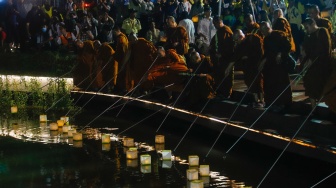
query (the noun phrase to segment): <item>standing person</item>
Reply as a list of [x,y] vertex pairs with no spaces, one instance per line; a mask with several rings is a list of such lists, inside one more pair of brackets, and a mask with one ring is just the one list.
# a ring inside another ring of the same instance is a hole
[[232,66],[237,63],[241,64],[243,69],[244,77],[244,82],[248,87],[254,98],[253,107],[263,107],[264,105],[263,78],[262,74],[258,70],[258,66],[260,61],[263,56],[263,39],[259,35],[251,33],[246,35],[239,29],[234,31],[233,38],[235,45],[235,49],[232,61],[229,66],[225,74],[228,75],[230,70],[230,66]]
[[141,24],[139,20],[139,19],[136,18],[136,13],[137,11],[131,8],[129,18],[125,19],[122,24],[122,28],[127,36],[131,34],[132,33],[138,35],[138,34],[142,27],[141,28]]
[[246,34],[258,34],[256,35],[262,36],[260,29],[260,25],[254,21],[253,16],[252,14],[246,14],[244,17],[244,23],[245,27],[243,28],[243,32]]
[[156,28],[156,26],[155,22],[151,22],[149,30],[146,32],[146,36],[145,38],[149,41],[153,43],[155,46],[160,40],[160,30]]
[[127,53],[129,44],[127,36],[123,33],[121,31],[119,27],[117,26],[115,26],[113,30],[116,37],[116,52],[114,55],[115,59],[118,63],[118,71],[116,87],[115,88],[117,92],[125,92],[127,89],[127,82],[126,78],[127,74],[126,71],[127,67],[126,63],[124,59],[126,54]]
[[204,54],[207,55],[209,50],[210,42],[212,38],[216,33],[216,29],[213,23],[213,20],[211,16],[212,11],[210,6],[205,6],[204,9],[204,17],[199,21],[197,30],[198,34],[203,42],[204,42],[205,46]]
[[296,58],[300,57],[300,49],[299,51],[302,41],[303,37],[302,36],[303,32],[301,32],[302,17],[298,9],[298,4],[297,0],[289,0],[288,11],[288,21],[289,21],[293,37],[295,44],[296,51],[294,54],[294,58]]
[[291,105],[292,101],[292,93],[290,85],[290,81],[288,72],[284,65],[282,64],[287,58],[291,48],[291,44],[289,40],[289,36],[285,32],[277,30],[272,30],[270,24],[266,22],[262,22],[260,25],[262,34],[265,35],[263,49],[264,47],[264,57],[261,63],[260,69],[262,66],[263,68],[262,72],[264,77],[264,96],[266,107],[270,107],[272,103],[270,110],[275,112],[279,112]]
[[194,24],[191,19],[188,18],[188,14],[185,10],[184,12],[182,12],[181,16],[181,20],[178,25],[179,26],[181,26],[185,28],[188,34],[189,44],[194,44],[195,42],[195,29]]
[[231,96],[232,92],[233,82],[234,77],[233,70],[234,70],[232,66],[227,77],[225,77],[225,71],[229,64],[229,62],[232,57],[234,49],[233,34],[232,30],[227,26],[223,22],[219,16],[214,16],[213,23],[217,31],[215,35],[211,40],[210,45],[210,54],[211,60],[214,64],[215,74],[215,79],[217,90],[217,95],[221,97],[228,98]]
[[305,37],[303,44],[303,53],[304,57],[303,62],[303,69],[306,69],[303,79],[305,89],[305,93],[310,99],[312,107],[313,108],[317,105],[317,101],[322,97],[322,93],[325,85],[330,75],[331,69],[331,56],[332,48],[330,36],[326,28],[318,27],[315,21],[311,18],[307,18],[303,23],[307,34]]
[[189,41],[188,34],[185,28],[180,26],[177,26],[177,24],[174,17],[172,16],[168,16],[167,19],[167,23],[168,27],[166,31],[166,38],[167,36],[166,45],[167,49],[175,49],[178,54],[180,55],[184,55],[188,53],[189,45]]

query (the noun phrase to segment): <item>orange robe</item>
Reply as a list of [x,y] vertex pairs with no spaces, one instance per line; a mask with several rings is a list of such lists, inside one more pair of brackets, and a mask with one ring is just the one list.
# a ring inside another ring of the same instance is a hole
[[74,72],[74,84],[78,87],[85,89],[92,89],[96,90],[100,88],[102,85],[102,76],[101,71],[99,68],[99,66],[96,61],[96,52],[94,48],[93,41],[88,40],[83,42],[84,44],[83,48],[78,50],[78,53],[77,58],[78,64],[75,69]]
[[129,64],[126,62],[124,62],[124,59],[127,53],[129,44],[127,36],[125,34],[121,33],[118,37],[117,35],[116,43],[117,41],[116,47],[116,51],[114,55],[115,60],[118,62],[118,70],[117,81],[116,86],[118,90],[123,91],[127,90],[128,86],[128,81],[129,73],[127,72]]
[[115,86],[116,84],[118,68],[118,64],[113,55],[115,54],[115,52],[111,46],[107,43],[103,43],[101,47],[98,49],[97,56],[97,61],[100,66],[102,70],[102,75],[104,84],[106,84],[110,86]]
[[279,30],[284,32],[288,34],[291,45],[291,52],[295,52],[296,51],[294,39],[292,35],[292,33],[290,25],[288,21],[284,18],[278,18],[275,22],[272,27],[273,30]]
[[[169,49],[175,49],[178,54],[183,55],[184,55],[188,53],[189,45],[189,41],[188,34],[185,28],[181,26],[178,26],[174,28],[167,28],[166,34],[167,38],[166,43],[166,48]],[[179,44],[176,46],[173,44],[177,42]]]

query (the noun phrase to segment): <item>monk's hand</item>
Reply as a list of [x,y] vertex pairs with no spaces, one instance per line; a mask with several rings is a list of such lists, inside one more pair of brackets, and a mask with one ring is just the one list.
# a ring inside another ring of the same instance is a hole
[[276,57],[276,63],[279,64],[281,63],[281,53],[278,53]]
[[264,59],[259,63],[258,68],[259,73],[263,68],[266,61],[266,59]]

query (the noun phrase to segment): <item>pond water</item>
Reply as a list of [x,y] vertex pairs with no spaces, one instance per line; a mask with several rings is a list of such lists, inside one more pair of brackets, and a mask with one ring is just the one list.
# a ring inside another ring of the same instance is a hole
[[[11,118],[1,118],[0,141],[0,187],[141,187],[191,187],[190,183],[187,179],[186,170],[190,168],[188,164],[188,156],[193,155],[199,156],[199,163],[209,165],[211,171],[210,176],[197,177],[204,182],[204,187],[257,187],[262,180],[260,187],[282,188],[287,187],[311,187],[335,171],[335,165],[285,152],[264,180],[262,179],[282,151],[242,139],[229,154],[224,155],[225,151],[238,139],[227,135],[223,135],[207,157],[206,156],[218,133],[195,124],[183,140],[181,140],[191,123],[171,117],[167,118],[158,132],[156,132],[165,115],[159,113],[149,117],[153,112],[147,110],[127,107],[116,117],[120,109],[111,110],[99,116],[104,109],[91,106],[74,118],[70,118],[70,124],[77,129],[77,132],[83,131],[83,141],[74,141],[61,129],[51,132],[48,124],[60,118],[55,115],[47,115],[50,122],[41,124],[38,120],[26,120]],[[134,160],[126,159],[126,149],[123,145],[122,140],[125,136],[134,138],[139,158]],[[330,177],[315,187],[328,187],[335,184],[335,177]],[[162,160],[162,153],[160,149],[171,150],[174,157],[170,160]],[[144,154],[151,155],[151,165],[142,165],[139,157]],[[165,135],[165,145],[158,145],[154,142],[156,133]],[[111,135],[111,144],[102,144],[101,137],[102,133]]]

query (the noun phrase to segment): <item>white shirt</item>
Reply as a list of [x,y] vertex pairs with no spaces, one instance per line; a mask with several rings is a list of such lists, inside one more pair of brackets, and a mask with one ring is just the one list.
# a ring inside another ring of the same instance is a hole
[[198,33],[200,33],[206,36],[207,38],[207,39],[203,41],[208,45],[210,45],[210,42],[212,38],[216,33],[216,29],[214,25],[211,16],[209,20],[208,18],[203,18],[199,21],[198,26],[198,30],[197,28]]
[[184,27],[186,30],[188,34],[189,39],[189,43],[195,43],[195,34],[194,36],[195,32],[194,23],[193,24],[192,20],[188,19],[184,19],[180,21],[178,25]]

